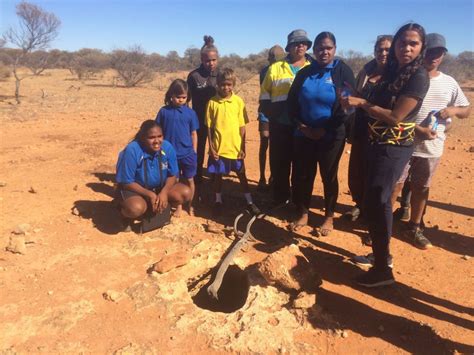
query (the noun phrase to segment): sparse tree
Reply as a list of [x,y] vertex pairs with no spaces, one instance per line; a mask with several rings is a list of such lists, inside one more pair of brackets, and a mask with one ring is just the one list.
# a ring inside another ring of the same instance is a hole
[[18,27],[9,29],[4,35],[4,40],[12,44],[21,50],[14,60],[12,71],[16,81],[15,90],[15,96],[17,103],[20,103],[19,94],[21,80],[25,78],[19,75],[18,68],[25,56],[33,51],[47,48],[52,41],[57,37],[59,27],[61,23],[59,19],[52,13],[46,11],[34,4],[23,1],[16,6],[16,13],[19,19],[19,23]]
[[127,50],[117,50],[113,51],[111,60],[112,68],[116,70],[118,74],[123,80],[126,87],[133,87],[140,84],[152,81],[154,77],[154,73],[152,70],[147,56],[140,46],[134,46]]

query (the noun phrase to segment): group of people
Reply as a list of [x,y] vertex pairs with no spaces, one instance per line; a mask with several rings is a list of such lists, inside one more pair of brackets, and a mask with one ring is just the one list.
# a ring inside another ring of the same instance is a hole
[[[292,201],[299,215],[288,227],[294,232],[307,224],[314,182],[318,165],[324,189],[325,219],[315,230],[322,236],[331,234],[339,189],[337,168],[347,139],[352,145],[349,169],[349,185],[356,206],[345,214],[352,220],[363,219],[367,225],[373,254],[355,259],[357,263],[371,265],[371,269],[356,280],[362,286],[375,287],[394,283],[389,243],[392,232],[393,215],[392,206],[406,180],[410,185],[404,191],[411,191],[411,214],[407,232],[415,245],[423,249],[431,245],[423,233],[422,217],[426,208],[429,186],[443,150],[446,130],[450,128],[451,118],[469,116],[469,103],[456,81],[438,70],[447,49],[444,37],[438,34],[426,34],[421,24],[409,23],[399,29],[394,36],[384,35],[376,37],[374,59],[365,65],[356,78],[348,65],[336,57],[336,37],[330,32],[320,32],[312,42],[304,30],[294,30],[289,35],[285,49],[275,45],[269,52],[269,65],[260,72],[261,91],[259,100],[260,164],[259,190],[270,188],[275,207]],[[219,55],[211,36],[204,36],[205,43],[201,50],[201,66],[190,73],[186,81],[178,79],[172,82],[165,96],[165,106],[160,109],[155,120],[145,120],[134,138],[120,154],[117,164],[118,197],[121,214],[127,225],[148,211],[158,213],[172,203],[178,216],[185,207],[192,214],[195,191],[202,186],[206,147],[208,143],[207,173],[211,176],[215,197],[213,214],[222,213],[222,177],[232,171],[237,173],[249,212],[257,215],[261,212],[253,202],[245,172],[245,126],[249,122],[243,99],[234,93],[236,75],[231,68],[218,68]],[[270,176],[267,184],[265,175],[266,153],[269,145]],[[313,56],[306,54],[313,46]],[[192,109],[187,106],[192,100]]]

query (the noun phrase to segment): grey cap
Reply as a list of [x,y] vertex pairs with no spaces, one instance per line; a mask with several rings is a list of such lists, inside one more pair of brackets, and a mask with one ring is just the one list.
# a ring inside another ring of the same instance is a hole
[[307,32],[301,29],[299,29],[292,31],[288,36],[288,41],[284,51],[288,52],[289,50],[289,46],[294,43],[306,42],[308,46],[308,49],[310,49],[312,45],[312,41],[308,38]]
[[448,51],[447,47],[446,46],[446,42],[445,38],[441,34],[435,33],[431,33],[426,35],[426,48],[427,50],[437,48],[442,48]]

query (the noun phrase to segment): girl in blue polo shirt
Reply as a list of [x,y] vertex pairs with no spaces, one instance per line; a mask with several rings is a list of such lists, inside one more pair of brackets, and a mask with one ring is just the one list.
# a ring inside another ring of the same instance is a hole
[[177,182],[178,168],[176,154],[171,144],[163,139],[163,133],[161,127],[153,120],[146,120],[142,124],[134,139],[120,152],[116,168],[116,181],[118,185],[118,199],[121,215],[125,218],[126,230],[130,230],[130,221],[142,217],[149,208],[154,212],[162,212],[170,202],[174,206],[181,205],[190,200],[190,189],[186,186]]
[[[156,117],[156,122],[162,127],[165,139],[171,143],[176,151],[178,165],[180,176],[183,182],[187,184],[191,191],[191,196],[188,207],[190,215],[194,215],[192,204],[195,190],[194,179],[197,169],[197,131],[200,127],[196,113],[186,105],[190,100],[188,93],[188,85],[184,80],[176,79],[171,84],[165,95],[165,106],[161,108]],[[175,211],[175,216],[180,216],[183,207],[180,204]]]

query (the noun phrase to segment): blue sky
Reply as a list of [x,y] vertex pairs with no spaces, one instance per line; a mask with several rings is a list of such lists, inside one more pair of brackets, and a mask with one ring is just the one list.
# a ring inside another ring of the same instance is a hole
[[[421,23],[428,32],[438,32],[446,37],[449,51],[454,54],[467,50],[473,51],[474,13],[473,0],[391,0],[334,0],[330,1],[320,0],[291,2],[280,0],[267,1],[261,0],[201,0],[197,1],[187,0],[32,0],[37,5],[56,14],[62,21],[59,37],[50,47],[73,51],[82,48],[97,48],[107,51],[139,44],[149,53],[154,52],[164,54],[176,49],[181,56],[187,47],[201,47],[203,34],[212,34],[221,54],[235,53],[244,56],[278,44],[285,46],[287,34],[297,28],[305,29],[312,40],[321,31],[329,30],[336,35],[338,50],[354,50],[367,54],[371,53],[375,37],[379,34],[394,34],[400,26],[410,21]],[[16,25],[15,5],[18,1],[0,0],[0,33],[4,32],[9,26]]]

